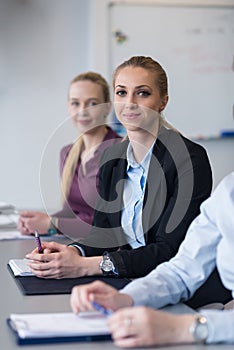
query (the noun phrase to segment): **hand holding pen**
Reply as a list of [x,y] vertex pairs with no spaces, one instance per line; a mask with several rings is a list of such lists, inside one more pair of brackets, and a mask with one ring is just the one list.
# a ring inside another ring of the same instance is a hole
[[36,230],[35,233],[35,238],[38,250],[38,253],[41,254],[43,253],[43,249],[41,243],[40,237],[38,232]]
[[109,309],[107,309],[102,306],[96,302],[95,301],[91,301],[92,306],[98,311],[102,314],[106,316],[109,316],[113,314],[113,311]]

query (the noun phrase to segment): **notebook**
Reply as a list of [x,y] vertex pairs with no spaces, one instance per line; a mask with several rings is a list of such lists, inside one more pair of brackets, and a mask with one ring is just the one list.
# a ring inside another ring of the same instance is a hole
[[62,313],[46,313],[24,314],[11,314],[7,322],[10,328],[15,334],[17,343],[20,345],[32,344],[64,342],[87,341],[111,340],[111,336],[106,323],[107,317],[96,311],[94,312],[87,312],[76,315],[72,312]]
[[32,274],[27,265],[28,259],[11,259],[8,264],[8,268],[11,274],[15,277],[15,281],[21,291],[25,295],[38,295],[61,294],[70,294],[73,287],[79,285],[90,283],[96,280],[100,280],[118,289],[121,289],[131,281],[127,278],[122,278],[110,276],[101,276],[103,275],[93,276],[72,278],[56,279],[47,279],[39,278]]
[[29,259],[11,259],[8,263],[15,277],[16,276],[32,276],[34,275],[31,271],[28,265]]

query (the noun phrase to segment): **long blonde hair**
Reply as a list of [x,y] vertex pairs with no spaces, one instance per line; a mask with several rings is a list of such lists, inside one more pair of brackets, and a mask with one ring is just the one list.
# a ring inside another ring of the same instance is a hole
[[[81,152],[83,145],[83,138],[81,135],[72,145],[64,165],[61,183],[62,199],[63,203],[66,200],[69,193],[72,181],[77,165]],[[69,89],[70,90],[71,85],[79,81],[90,81],[97,84],[101,86],[103,93],[104,103],[110,103],[110,95],[109,86],[106,80],[99,74],[95,72],[90,72],[90,71],[81,74],[77,76],[70,82]]]

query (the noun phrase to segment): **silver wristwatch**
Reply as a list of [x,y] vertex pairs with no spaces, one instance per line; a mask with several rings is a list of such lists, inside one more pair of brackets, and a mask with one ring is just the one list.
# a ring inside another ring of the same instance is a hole
[[196,316],[192,325],[191,325],[189,330],[193,337],[195,342],[198,343],[205,343],[207,339],[209,334],[208,329],[207,320],[205,316],[199,315],[200,316]]
[[102,257],[102,259],[100,263],[99,267],[103,274],[103,275],[107,276],[108,275],[113,275],[117,276],[118,274],[118,273],[115,266],[108,253],[106,252],[105,252]]

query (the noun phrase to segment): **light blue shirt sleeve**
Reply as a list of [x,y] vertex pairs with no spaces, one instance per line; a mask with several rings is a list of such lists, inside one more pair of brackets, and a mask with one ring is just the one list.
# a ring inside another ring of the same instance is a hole
[[147,276],[132,283],[125,287],[124,291],[132,296],[136,305],[146,305],[158,308],[170,304],[175,304],[181,300],[185,300],[191,297],[194,292],[199,288],[208,277],[214,268],[216,261],[216,249],[221,237],[210,217],[208,216],[207,207],[212,207],[213,205],[209,198],[206,204],[201,208],[202,212],[196,220],[191,225],[184,241],[181,245],[177,255],[169,261],[160,265]]
[[[174,304],[187,299],[191,297],[196,290],[200,287],[209,276],[216,264],[225,287],[231,290],[234,297],[234,270],[233,272],[234,261],[234,171],[222,181],[210,198],[201,205],[201,213],[191,224],[185,239],[180,248],[176,256],[169,261],[160,265],[147,276],[132,282],[120,292],[129,294],[133,299],[135,305],[145,305],[156,308],[162,307],[168,304]],[[234,310],[219,311],[203,310],[200,312],[207,317],[209,330],[209,334],[208,343],[217,342],[234,342]]]
[[222,342],[229,343],[233,343],[234,341],[234,309],[232,310],[227,310],[223,311],[219,310],[201,310],[201,314],[205,316],[207,320],[208,329],[208,333],[209,335],[206,341],[206,343],[218,343]]

